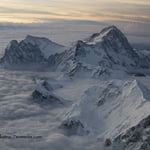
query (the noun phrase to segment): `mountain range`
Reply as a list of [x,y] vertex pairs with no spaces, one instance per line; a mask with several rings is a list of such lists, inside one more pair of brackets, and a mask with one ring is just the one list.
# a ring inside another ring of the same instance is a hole
[[85,39],[77,41],[69,48],[54,42],[46,38],[36,37],[29,35],[23,40],[19,42],[13,39],[8,45],[5,50],[4,56],[0,60],[0,66],[4,69],[18,69],[23,71],[28,70],[43,70],[43,74],[47,72],[59,74],[54,79],[37,77],[34,78],[35,83],[35,87],[31,94],[29,99],[35,104],[41,108],[50,107],[62,109],[61,118],[57,129],[65,136],[86,136],[94,138],[101,141],[107,139],[107,145],[111,146],[112,150],[149,150],[150,148],[150,99],[150,90],[146,83],[149,76],[150,64],[150,55],[141,51],[132,48],[128,40],[122,32],[116,26],[109,26]]
[[15,40],[11,41],[6,48],[5,53],[3,57],[0,61],[3,66],[8,67],[32,65],[35,64],[42,67],[48,68],[54,70],[66,72],[71,75],[75,75],[82,71],[87,73],[91,75],[94,73],[100,75],[104,73],[108,73],[114,70],[125,70],[125,71],[142,68],[149,68],[150,64],[150,57],[140,52],[133,49],[127,39],[124,35],[118,28],[114,26],[110,26],[103,29],[100,33],[96,33],[92,35],[84,40],[80,40],[75,43],[71,48],[67,48],[61,45],[51,41],[46,38],[35,37],[28,35],[23,41],[19,42]]

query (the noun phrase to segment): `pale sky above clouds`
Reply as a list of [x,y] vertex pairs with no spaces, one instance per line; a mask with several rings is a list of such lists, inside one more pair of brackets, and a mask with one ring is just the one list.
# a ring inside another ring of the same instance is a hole
[[149,23],[150,17],[150,0],[95,0],[90,0],[92,1],[86,0],[0,0],[0,22],[10,22],[25,23],[42,22],[49,21],[55,19],[77,20],[82,20],[103,21],[127,21],[132,22]]
[[[121,29],[128,36],[129,40],[133,43],[140,43],[149,45],[150,41],[150,0],[0,0],[0,31],[6,31],[7,35],[10,32],[9,39],[10,40],[13,38],[22,39],[24,35],[33,34],[40,36],[45,36],[53,39],[61,43],[64,43],[69,40],[73,41],[89,35],[95,32],[99,32],[104,26],[115,25]],[[65,33],[69,38],[62,41],[63,38],[61,38]],[[26,30],[22,31],[23,26],[27,26]],[[4,46],[7,44],[5,43],[0,43],[0,45]],[[35,28],[28,29],[28,26],[32,26]],[[17,35],[13,35],[16,31],[14,28],[17,29]],[[8,29],[12,27],[12,34]],[[36,30],[35,26],[39,26]],[[33,33],[33,29],[36,31]],[[40,30],[42,32],[39,34]]]

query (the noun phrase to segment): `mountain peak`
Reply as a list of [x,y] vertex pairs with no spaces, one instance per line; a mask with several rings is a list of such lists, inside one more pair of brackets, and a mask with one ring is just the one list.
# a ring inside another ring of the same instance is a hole
[[5,65],[9,65],[7,66],[14,64],[14,65],[31,63],[40,64],[44,64],[45,67],[45,65],[49,56],[54,54],[63,52],[64,50],[64,46],[58,44],[46,38],[40,37],[36,37],[29,35],[27,35],[25,39],[20,42],[15,41],[17,40],[12,40],[8,45],[5,51],[4,55],[1,59],[0,62],[4,64]]
[[115,26],[109,26],[107,27],[106,27],[99,32],[97,33],[92,34],[90,37],[85,40],[85,42],[92,43],[97,43],[102,41],[104,37],[110,35],[108,34],[121,33],[121,31]]
[[102,29],[100,33],[102,34],[103,33],[112,31],[116,31],[116,32],[120,31],[121,32],[116,26],[112,25],[113,26],[104,27],[106,28]]
[[65,47],[62,45],[56,43],[52,41],[47,38],[43,37],[36,37],[31,35],[27,35],[25,39],[22,41],[28,44],[31,44],[35,46],[39,47],[40,50],[43,54],[46,59],[48,59],[49,56],[56,53],[60,53],[64,51]]
[[7,46],[8,49],[9,47],[18,45],[18,41],[16,40],[12,40],[12,42],[11,40]]
[[18,41],[17,40],[14,40],[10,41],[10,44],[13,45],[17,45],[18,43]]
[[126,49],[132,49],[132,48],[124,34],[115,26],[110,26],[108,27],[107,27],[103,29],[98,33],[95,33],[85,40],[86,43],[91,44],[101,43],[101,42],[105,41],[116,43],[120,43],[124,45]]
[[34,38],[35,38],[35,37],[31,35],[27,35],[25,39]]
[[110,26],[108,27],[107,27],[101,30],[101,32],[99,33],[102,37],[103,38],[111,36],[111,37],[116,38],[124,38],[125,41],[126,37],[125,36],[122,32],[122,31],[115,26]]
[[40,41],[48,42],[52,42],[52,41],[44,37],[38,37],[30,35],[27,35],[23,41],[27,43],[31,43],[34,44],[39,42]]

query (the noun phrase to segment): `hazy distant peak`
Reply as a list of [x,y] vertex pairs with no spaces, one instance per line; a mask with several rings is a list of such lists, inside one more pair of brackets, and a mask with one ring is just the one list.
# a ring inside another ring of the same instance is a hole
[[29,42],[33,40],[44,40],[46,41],[53,42],[47,38],[43,37],[38,37],[30,35],[27,35],[24,41],[28,41]]
[[29,44],[35,45],[40,48],[41,52],[45,55],[44,56],[46,59],[51,55],[56,53],[60,53],[64,51],[65,47],[52,41],[47,38],[43,37],[36,37],[31,35],[27,35],[25,39],[22,41],[28,44],[31,43]]

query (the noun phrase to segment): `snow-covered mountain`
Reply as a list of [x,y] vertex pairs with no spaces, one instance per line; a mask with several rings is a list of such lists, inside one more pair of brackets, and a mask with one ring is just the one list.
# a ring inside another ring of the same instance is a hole
[[43,54],[46,59],[51,55],[54,54],[63,52],[65,49],[65,47],[50,40],[46,38],[36,37],[29,35],[25,38],[24,42],[27,44],[31,44],[35,46],[39,47],[40,50]]
[[[58,55],[52,56],[50,60],[56,60],[54,64],[52,65],[56,65],[57,70],[66,71],[67,71],[69,75],[74,76],[84,75],[95,76],[101,76],[102,74],[109,75],[115,70],[119,70],[128,71],[132,69],[143,68],[149,68],[150,64],[150,61],[148,57],[141,53],[134,50],[131,46],[127,39],[124,35],[119,29],[114,26],[109,26],[111,27],[104,28],[100,33],[96,33],[84,40],[77,41],[72,48],[71,48],[67,51]],[[85,72],[87,73],[82,73]]]
[[26,65],[28,66],[29,64],[34,67],[36,65],[34,64],[44,66],[46,67],[47,63],[47,60],[50,55],[57,53],[61,53],[66,48],[63,46],[58,44],[51,41],[46,38],[35,37],[28,35],[25,39],[20,42],[14,40],[9,43],[5,50],[5,53],[2,59],[1,60],[1,64],[5,65],[3,66],[8,66],[13,67],[16,65],[20,66],[22,65]]
[[[112,65],[114,64],[124,66],[129,66],[127,67],[133,66],[137,66],[137,62],[138,56],[129,43],[127,39],[124,35],[119,29],[114,26],[110,26],[110,27],[105,28],[99,33],[94,34],[87,39],[85,41],[86,44],[89,45],[96,47],[96,50],[93,52],[97,53],[96,52],[101,55],[103,60],[107,59],[107,61],[110,60],[110,64]],[[98,62],[101,66],[101,63],[98,59]]]
[[96,136],[100,138],[109,138],[113,139],[131,127],[135,125],[144,118],[148,116],[150,112],[149,110],[150,106],[150,91],[143,85],[139,82],[135,80],[131,81],[123,81],[116,80],[112,81],[103,81],[100,85],[91,87],[87,90],[86,90],[81,99],[76,102],[72,107],[65,115],[64,117],[64,121],[70,123],[70,121],[75,122],[80,121],[83,125],[85,130],[89,131],[89,132],[92,136]]
[[1,62],[5,65],[11,65],[13,68],[13,65],[18,64],[18,65],[22,64],[27,63],[27,64],[31,62],[40,64],[46,61],[45,60],[45,59],[42,53],[39,48],[39,47],[29,44],[27,44],[23,41],[22,40],[19,44],[16,40],[14,40],[10,42],[5,51],[4,57],[1,60]]
[[150,59],[143,54],[134,50],[129,43],[127,39],[124,35],[118,28],[114,26],[109,26],[111,27],[104,28],[100,33],[96,33],[92,35],[88,38],[84,40],[77,41],[71,48],[67,50],[61,45],[55,43],[45,38],[34,37],[32,36],[27,36],[25,40],[24,40],[19,43],[16,41],[11,41],[7,48],[6,48],[4,57],[1,59],[1,63],[6,64],[12,65],[17,64],[36,63],[53,69],[54,70],[65,72],[71,76],[81,76],[79,75],[88,76],[94,76],[109,75],[116,70],[128,71],[130,69],[145,68],[149,68],[150,64]]
[[135,126],[134,126],[128,130],[124,133],[118,136],[114,141],[113,147],[115,147],[112,149],[117,150],[149,150],[150,148],[150,116],[149,116],[145,118],[139,123]]

